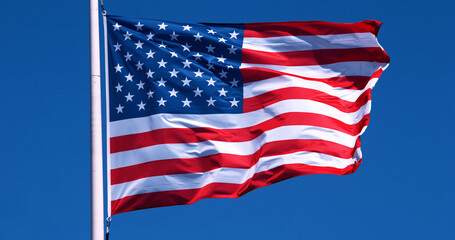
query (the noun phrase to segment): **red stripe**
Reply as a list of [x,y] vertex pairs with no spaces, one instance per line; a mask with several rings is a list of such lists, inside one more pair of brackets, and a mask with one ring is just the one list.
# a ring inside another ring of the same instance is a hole
[[337,87],[356,90],[361,90],[365,88],[371,78],[379,78],[382,73],[382,69],[380,69],[374,73],[371,77],[363,76],[346,76],[342,77],[322,78],[310,78],[278,71],[265,68],[253,67],[251,68],[246,68],[240,69],[243,78],[243,82],[246,83],[255,82],[276,77],[281,76],[290,76],[300,78],[305,80],[322,82],[327,84],[333,87]]
[[340,144],[322,140],[286,140],[267,143],[262,146],[258,151],[250,155],[243,156],[231,154],[226,154],[222,153],[203,157],[182,159],[172,159],[153,161],[126,167],[115,169],[111,169],[111,185],[113,185],[153,176],[204,172],[223,167],[248,169],[257,163],[261,157],[266,157],[303,152],[316,152],[347,159],[352,158],[357,148],[361,147],[360,140],[358,137],[354,148],[350,148]]
[[351,113],[356,111],[366,104],[368,100],[371,100],[371,89],[366,90],[365,92],[360,95],[358,99],[354,102],[347,101],[339,98],[314,89],[310,89],[295,87],[291,87],[287,88],[279,89],[271,91],[249,98],[244,99],[244,112],[250,112],[258,110],[264,108],[277,102],[293,99],[307,99],[326,104],[346,113]]
[[356,23],[334,23],[318,21],[296,22],[259,23],[249,23],[245,25],[244,37],[256,37],[261,38],[283,36],[319,35],[341,34],[354,33],[360,33],[369,32],[377,36],[377,34],[382,23],[374,20],[369,20]]
[[124,212],[157,207],[161,207],[175,205],[191,204],[199,200],[206,198],[237,198],[255,189],[298,176],[312,174],[331,174],[344,175],[352,173],[356,171],[361,162],[360,161],[341,169],[330,167],[322,167],[299,164],[295,164],[283,165],[273,169],[255,174],[252,178],[242,184],[214,183],[210,184],[198,189],[179,190],[171,191],[149,193],[130,196],[117,200],[111,201],[111,215],[113,215]]
[[323,115],[311,113],[297,113],[292,112],[281,114],[254,126],[236,129],[191,128],[174,128],[160,129],[152,131],[110,138],[110,145],[111,153],[126,151],[160,144],[179,143],[192,143],[210,140],[218,141],[235,142],[248,141],[256,138],[264,132],[281,126],[304,125],[327,128],[335,130],[349,134],[353,136],[359,134],[363,127],[367,125],[369,121],[369,114],[366,114],[358,123],[351,125],[344,123],[337,119]]
[[271,65],[292,66],[319,65],[330,64],[339,62],[358,61],[388,63],[390,60],[387,54],[379,47],[372,47],[368,48],[338,49],[326,49],[302,51],[282,52],[267,52],[242,48],[242,63],[267,64]]

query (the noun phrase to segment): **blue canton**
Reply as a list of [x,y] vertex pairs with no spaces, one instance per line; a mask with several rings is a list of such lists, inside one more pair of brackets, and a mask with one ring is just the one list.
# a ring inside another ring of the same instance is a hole
[[241,62],[241,49],[243,38],[243,25],[191,24],[181,24],[172,22],[107,16],[107,27],[109,79],[109,97],[110,121],[146,116],[159,113],[205,114],[226,113],[241,113],[243,109],[243,81],[239,69]]

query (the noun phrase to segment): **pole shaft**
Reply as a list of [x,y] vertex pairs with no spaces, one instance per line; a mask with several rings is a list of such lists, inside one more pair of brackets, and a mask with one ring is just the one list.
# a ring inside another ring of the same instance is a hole
[[101,95],[100,72],[100,54],[99,19],[98,0],[90,0],[90,55],[91,77],[91,81],[90,85],[91,89],[91,240],[104,240],[104,213],[103,200],[103,174],[102,151],[102,129],[101,106]]

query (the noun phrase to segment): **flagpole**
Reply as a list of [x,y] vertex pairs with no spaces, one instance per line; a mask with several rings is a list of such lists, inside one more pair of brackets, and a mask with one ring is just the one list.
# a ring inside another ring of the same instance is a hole
[[100,61],[99,16],[98,0],[90,0],[90,61],[91,81],[90,85],[91,89],[91,240],[104,240],[104,228],[103,183],[102,143],[102,130],[101,107]]

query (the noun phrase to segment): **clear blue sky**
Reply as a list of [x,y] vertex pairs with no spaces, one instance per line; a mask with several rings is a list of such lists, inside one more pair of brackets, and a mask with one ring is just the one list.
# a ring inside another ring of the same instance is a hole
[[[302,176],[253,191],[238,199],[206,199],[189,206],[178,206],[137,211],[114,216],[111,227],[111,239],[380,239],[455,239],[455,168],[454,137],[455,109],[453,102],[455,79],[453,73],[455,62],[455,18],[453,14],[455,2],[442,0],[368,1],[304,1],[300,0],[278,1],[263,0],[259,1],[238,0],[224,1],[188,1],[104,0],[109,14],[153,18],[184,22],[251,22],[305,20],[321,20],[337,22],[355,22],[368,19],[374,19],[384,22],[379,34],[379,41],[391,58],[391,63],[373,90],[373,106],[371,123],[362,138],[363,162],[357,172],[347,176],[325,175]],[[0,73],[0,239],[42,239],[51,240],[74,239],[90,239],[90,155],[89,56],[89,2],[76,0],[58,1],[54,0],[42,1],[3,1],[0,8]]]

